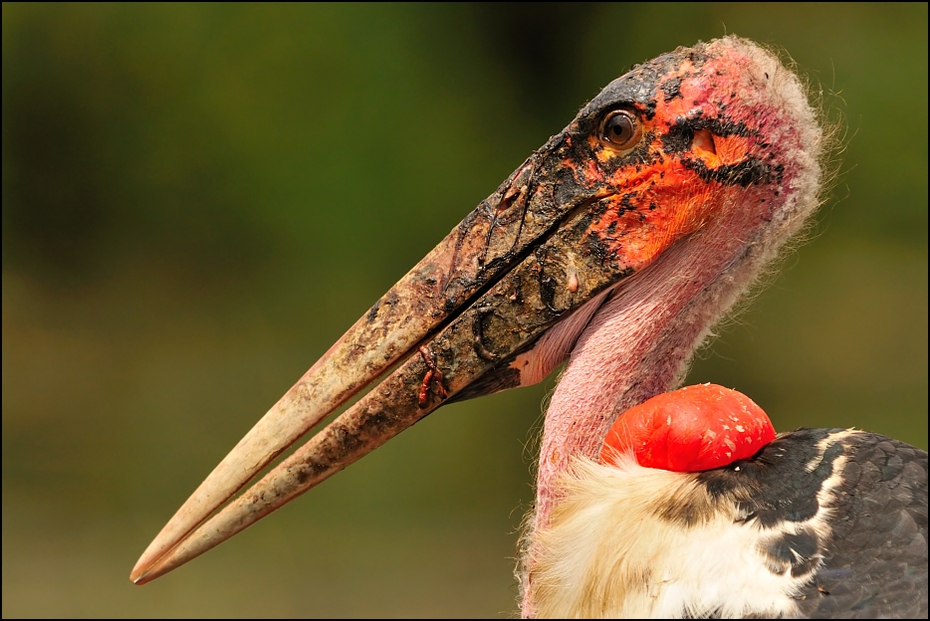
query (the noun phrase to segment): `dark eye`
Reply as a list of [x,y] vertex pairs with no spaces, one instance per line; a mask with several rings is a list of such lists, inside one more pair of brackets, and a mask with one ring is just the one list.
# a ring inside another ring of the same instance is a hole
[[601,130],[601,139],[614,147],[621,149],[628,149],[632,147],[639,141],[641,134],[638,118],[632,112],[625,110],[618,110],[608,114],[604,119]]

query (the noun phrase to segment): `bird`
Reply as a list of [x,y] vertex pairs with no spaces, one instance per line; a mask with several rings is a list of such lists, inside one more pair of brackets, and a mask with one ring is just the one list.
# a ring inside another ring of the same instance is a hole
[[[806,225],[820,205],[830,144],[805,84],[776,54],[735,34],[660,54],[607,85],[368,310],[292,387],[214,469],[148,546],[129,576],[134,583],[145,584],[214,547],[367,454],[443,405],[539,382],[567,361],[545,414],[537,473],[536,500],[526,523],[519,563],[522,614],[527,617],[927,616],[927,453],[896,440],[856,429],[800,429],[776,435],[763,411],[743,394],[713,384],[679,388],[696,349]],[[365,394],[252,485],[255,476],[309,430],[367,388]]]

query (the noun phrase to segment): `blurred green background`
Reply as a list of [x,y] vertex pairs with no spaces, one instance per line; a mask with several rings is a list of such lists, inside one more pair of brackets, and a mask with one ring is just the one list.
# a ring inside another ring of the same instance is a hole
[[479,5],[3,5],[2,17],[3,616],[508,616],[515,613],[514,534],[532,495],[531,474],[543,398],[555,379],[537,387],[449,406],[276,515],[171,575],[141,589],[128,583],[129,568],[164,522],[241,435],[368,306],[600,88],[632,65],[679,46],[733,32],[784,48],[824,92],[829,117],[845,122],[841,172],[813,233],[748,309],[719,330],[721,338],[700,353],[688,381],[713,381],[742,389],[769,411],[778,428],[856,425],[927,447],[927,5],[631,4]]

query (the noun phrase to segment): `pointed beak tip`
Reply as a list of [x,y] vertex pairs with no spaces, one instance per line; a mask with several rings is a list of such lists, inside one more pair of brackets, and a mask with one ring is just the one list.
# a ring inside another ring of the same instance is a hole
[[161,574],[153,571],[155,564],[149,560],[144,556],[136,563],[131,572],[129,578],[132,583],[140,586],[146,584],[158,577]]
[[130,576],[130,581],[137,586],[141,586],[153,581],[167,572],[155,566],[150,566],[143,569],[134,569]]
[[141,585],[147,583],[146,576],[147,571],[138,564],[133,568],[130,574],[129,578],[131,582],[137,585]]

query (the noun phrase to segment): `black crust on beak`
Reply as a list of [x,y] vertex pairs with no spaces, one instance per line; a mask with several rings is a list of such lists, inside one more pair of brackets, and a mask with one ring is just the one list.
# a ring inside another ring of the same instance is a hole
[[[702,59],[686,49],[662,56],[614,81],[580,111],[576,119],[535,153],[388,292],[312,367],[213,471],[146,550],[130,577],[137,582],[147,582],[209,549],[361,457],[442,405],[522,384],[519,373],[511,364],[549,329],[645,264],[617,252],[626,232],[615,227],[626,213],[642,216],[655,206],[645,202],[653,188],[636,176],[646,164],[660,160],[655,132],[643,132],[641,142],[620,153],[605,149],[595,135],[606,114],[620,108],[630,111],[630,119],[650,120],[655,116],[657,98],[680,97],[681,78],[666,76],[689,53],[692,67],[699,67]],[[396,364],[394,372],[247,491],[210,517],[287,447]],[[631,171],[629,179],[616,173]]]

